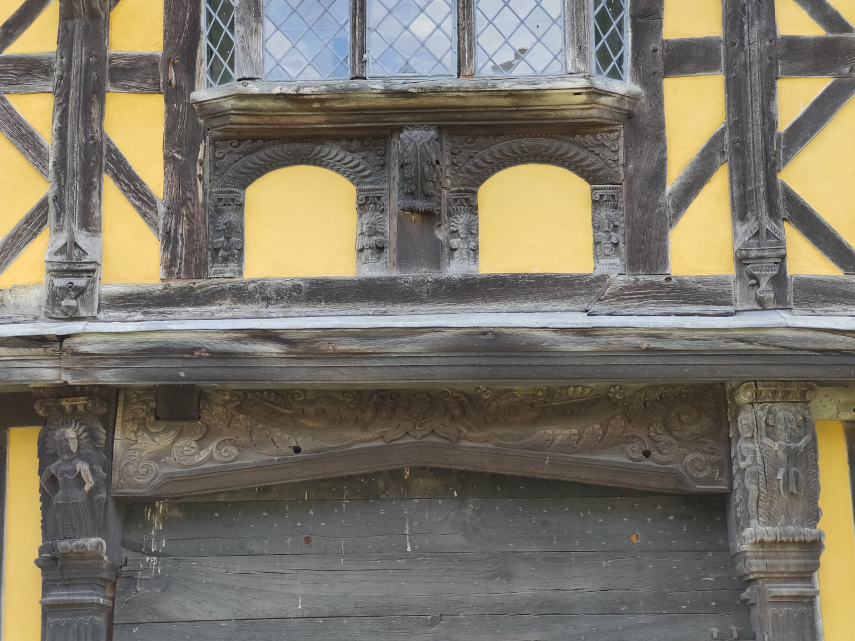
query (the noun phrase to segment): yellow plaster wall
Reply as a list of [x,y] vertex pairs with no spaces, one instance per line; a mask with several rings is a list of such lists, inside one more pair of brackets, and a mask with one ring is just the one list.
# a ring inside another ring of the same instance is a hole
[[695,37],[715,36],[722,34],[722,13],[721,0],[665,0],[663,23],[663,35],[665,39]]
[[564,169],[542,165],[523,165],[504,170],[493,176],[482,185],[478,193],[479,211],[479,239],[480,247],[479,272],[484,273],[563,272],[577,273],[592,272],[594,267],[592,248],[593,240],[590,187],[584,180]]
[[852,641],[855,637],[855,608],[852,603],[855,592],[855,531],[853,527],[853,508],[843,424],[839,422],[816,422],[818,438],[821,492],[819,500],[823,515],[818,527],[825,532],[825,546],[818,575],[824,636],[825,641]]
[[[33,53],[54,51],[56,47],[59,19],[59,0],[53,0],[19,38],[6,49],[3,53]],[[0,24],[10,17],[22,4],[22,0],[0,0]]]
[[41,542],[39,485],[37,447],[39,427],[10,429],[9,433],[6,496],[6,524],[4,558],[3,595],[3,638],[12,641],[39,641],[41,612],[39,601],[41,594],[41,581],[40,572],[33,562],[37,555],[38,546]]
[[121,0],[111,14],[110,21],[110,49],[117,51],[161,51],[163,46],[163,0]]
[[354,276],[356,272],[356,189],[347,179],[330,170],[308,166],[297,166],[275,170],[260,178],[247,189],[245,208],[245,233],[246,245],[244,274],[246,278],[284,276]]

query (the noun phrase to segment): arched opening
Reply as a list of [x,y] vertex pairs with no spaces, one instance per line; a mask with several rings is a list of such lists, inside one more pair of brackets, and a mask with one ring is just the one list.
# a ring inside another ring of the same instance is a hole
[[245,206],[245,265],[244,274],[246,278],[301,276],[356,276],[356,234],[357,228],[356,187],[344,177],[330,170],[312,166],[300,165],[274,170],[264,175],[247,188]]
[[479,273],[591,273],[594,269],[591,212],[591,193],[589,184],[568,170],[548,165],[526,164],[505,169],[485,181],[478,191],[479,226]]

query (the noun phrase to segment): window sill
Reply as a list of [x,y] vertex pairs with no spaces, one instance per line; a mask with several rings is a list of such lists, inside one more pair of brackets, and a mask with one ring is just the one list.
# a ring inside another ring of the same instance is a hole
[[642,92],[633,85],[608,79],[580,76],[561,76],[545,78],[370,80],[264,82],[246,81],[194,92],[191,99],[198,113],[212,133],[225,136],[272,137],[295,133],[305,134],[307,130],[366,129],[385,129],[406,124],[428,123],[447,126],[454,125],[549,123],[561,124],[578,123],[587,126],[615,126],[627,121]]

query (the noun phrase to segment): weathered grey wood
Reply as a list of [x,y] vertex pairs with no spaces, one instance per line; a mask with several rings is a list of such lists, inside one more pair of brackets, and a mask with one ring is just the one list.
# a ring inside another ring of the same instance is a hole
[[351,79],[364,79],[366,76],[366,57],[367,53],[366,42],[367,31],[366,14],[366,0],[351,0],[350,33],[351,40],[350,59]]
[[61,382],[60,351],[60,344],[58,340],[39,337],[32,338],[6,338],[0,339],[0,382],[18,385]]
[[263,21],[263,0],[236,0],[235,5],[235,74],[236,80],[260,80],[263,75],[263,35],[262,31]]
[[842,35],[808,36],[779,35],[779,76],[784,77],[820,76],[839,77],[855,77],[855,35],[843,34]]
[[783,181],[781,181],[786,218],[793,226],[797,230],[829,260],[844,273],[851,274],[855,273],[855,249],[805,201]]
[[837,9],[827,0],[796,0],[796,2],[811,18],[815,22],[824,30],[829,34],[844,33],[855,33],[855,29]]
[[851,315],[853,306],[855,306],[855,276],[830,276],[794,275],[792,279],[793,283],[793,312],[804,314],[822,314]]
[[722,73],[722,38],[718,36],[670,39],[664,41],[664,77],[670,77],[704,75],[716,75]]
[[199,417],[200,388],[194,385],[159,385],[156,390],[156,400],[155,415],[158,420],[182,421],[198,421]]
[[617,314],[658,315],[683,314],[720,316],[733,314],[733,292],[732,277],[728,275],[697,277],[665,276],[654,277],[618,276],[588,312],[592,315],[613,315]]
[[592,74],[594,66],[593,62],[594,58],[593,39],[594,25],[592,13],[592,3],[573,0],[564,0],[565,32],[565,65],[568,73]]
[[703,188],[727,159],[726,138],[726,129],[724,123],[715,132],[684,169],[668,190],[668,200],[670,223],[672,229],[676,226],[685,212]]
[[160,215],[163,204],[146,183],[141,178],[109,136],[105,134],[105,157],[106,173],[113,181],[128,200],[157,238],[160,238]]
[[838,78],[831,81],[787,126],[781,133],[780,154],[779,165],[781,169],[785,168],[789,163],[831,120],[836,114],[855,94],[855,78]]
[[165,0],[164,14],[172,18],[164,21],[164,46],[161,67],[165,105],[164,154],[164,213],[161,224],[161,278],[166,279],[206,278],[208,265],[207,218],[204,203],[202,166],[204,155],[204,135],[201,123],[189,103],[190,94],[197,88],[201,76],[200,57],[202,49],[200,45],[203,29],[198,2],[194,0]]
[[48,197],[46,193],[16,224],[0,241],[0,273],[6,269],[46,227],[48,223],[48,212],[49,208]]
[[161,52],[142,53],[122,52],[110,51],[109,56],[108,83],[108,91],[113,92],[144,93],[162,93],[160,72],[161,64]]
[[624,129],[625,141],[625,207],[627,272],[631,274],[661,274],[670,272],[669,233],[670,229],[667,208],[667,149],[665,131],[663,74],[664,76],[662,25],[665,0],[630,0],[629,5],[629,39],[632,43],[627,62],[630,81],[641,87],[644,95]]
[[474,77],[476,73],[476,62],[475,53],[476,49],[475,36],[475,0],[457,0],[457,38],[458,76],[462,78],[467,77]]
[[6,136],[44,178],[48,178],[50,149],[47,142],[15,108],[5,95],[0,94],[0,133]]
[[7,485],[8,473],[7,469],[8,453],[8,430],[0,430],[0,526],[1,530],[4,534],[3,538],[4,544],[0,549],[0,573],[4,572],[5,558],[6,508]]
[[0,58],[0,93],[42,93],[51,92],[53,88],[54,70],[56,53],[3,54]]
[[774,3],[744,3],[740,0],[725,0],[723,5],[724,25],[724,58],[728,170],[733,238],[736,262],[735,277],[735,301],[738,310],[788,307],[790,303],[789,281],[787,277],[783,209],[778,182],[776,155],[777,114],[777,32]]
[[4,51],[22,35],[26,30],[38,17],[42,12],[53,0],[24,0],[6,21],[0,24],[0,54]]

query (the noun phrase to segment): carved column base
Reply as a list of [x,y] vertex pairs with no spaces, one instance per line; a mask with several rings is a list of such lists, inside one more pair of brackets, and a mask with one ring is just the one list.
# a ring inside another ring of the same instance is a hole
[[35,563],[42,570],[43,588],[43,597],[40,602],[43,610],[42,625],[42,641],[106,641],[113,603],[109,590],[110,584],[115,580],[118,568],[106,559],[106,542],[99,538],[83,539],[63,539],[43,543],[39,549],[39,557]]

